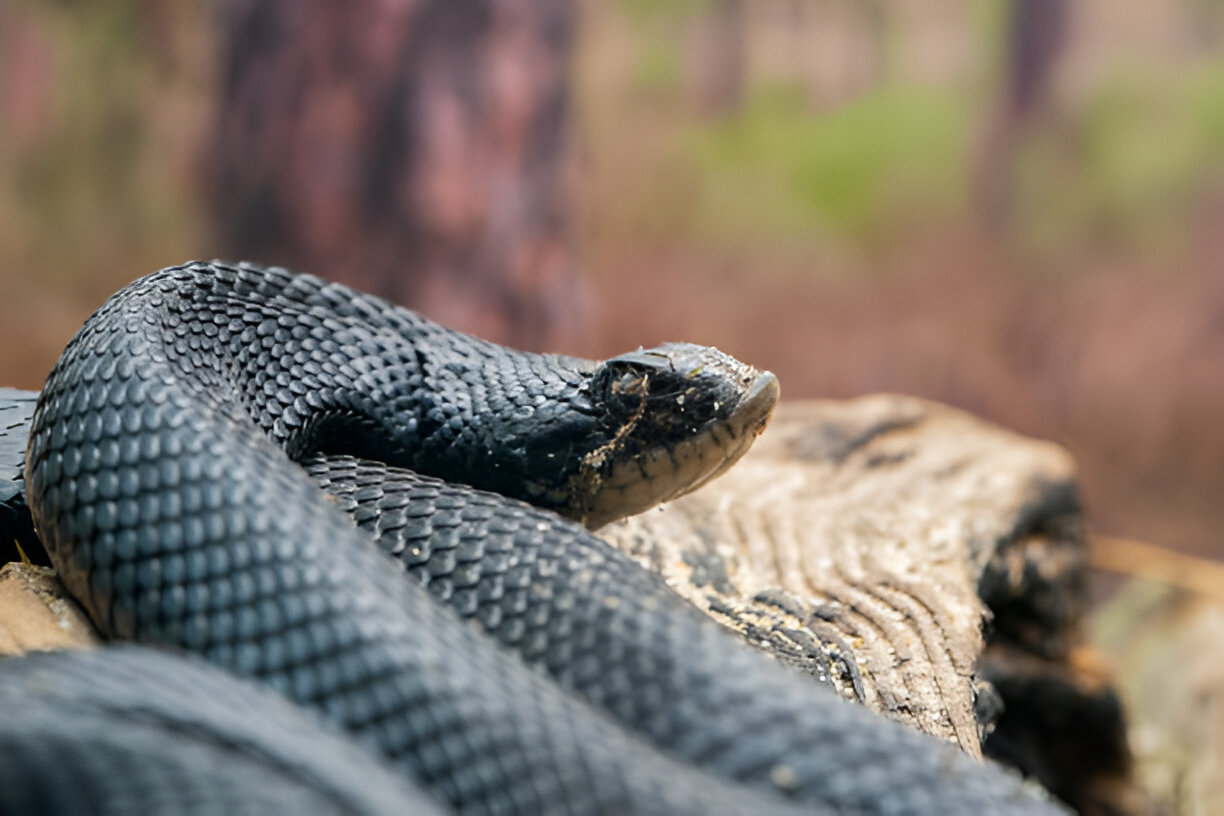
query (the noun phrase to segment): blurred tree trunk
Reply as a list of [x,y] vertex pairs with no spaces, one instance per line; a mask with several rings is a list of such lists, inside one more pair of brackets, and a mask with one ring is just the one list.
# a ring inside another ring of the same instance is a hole
[[890,11],[881,0],[799,0],[792,8],[793,34],[799,61],[805,65],[807,93],[812,108],[819,113],[834,110],[879,87],[886,77],[886,49],[889,33]]
[[438,320],[499,340],[533,348],[572,342],[584,323],[582,290],[572,271],[569,235],[568,82],[576,12],[572,0],[420,0],[414,3],[385,0],[231,0],[222,18],[223,51],[211,197],[219,252],[338,279],[417,308]]
[[713,0],[702,21],[700,36],[701,49],[698,81],[699,105],[706,116],[719,117],[733,115],[740,110],[744,98],[746,37],[743,0]]
[[1052,75],[1065,41],[1068,12],[1067,0],[1012,0],[1007,37],[1007,61],[1003,89],[979,147],[973,181],[978,210],[991,229],[1004,229],[1010,216],[1013,165],[1024,131],[1040,113],[1049,95]]

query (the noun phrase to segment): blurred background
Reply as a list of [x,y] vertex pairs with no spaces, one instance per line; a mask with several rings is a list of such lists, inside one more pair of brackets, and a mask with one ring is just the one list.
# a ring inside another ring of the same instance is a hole
[[130,0],[0,0],[0,384],[38,388],[67,339],[103,298],[139,275],[195,257],[237,257],[287,265],[392,297],[448,324],[523,347],[599,356],[675,338],[714,345],[780,376],[786,398],[843,397],[884,390],[932,397],[1069,448],[1079,460],[1090,514],[1097,529],[1224,559],[1224,185],[1224,3],[1219,0],[624,0],[353,0],[233,0],[213,5]]

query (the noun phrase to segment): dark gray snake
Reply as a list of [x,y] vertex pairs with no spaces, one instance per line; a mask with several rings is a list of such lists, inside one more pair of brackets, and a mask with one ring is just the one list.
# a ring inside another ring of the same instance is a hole
[[[396,768],[431,799],[465,813],[765,813],[996,814],[1053,812],[1056,808],[1009,773],[849,704],[744,646],[640,567],[557,510],[592,526],[675,495],[716,475],[743,452],[776,400],[776,382],[711,350],[678,344],[597,362],[513,351],[441,328],[404,309],[315,278],[247,265],[195,263],[154,273],[118,293],[92,317],[64,351],[37,403],[26,462],[27,496],[39,535],[64,583],[106,636],[185,651],[288,697],[315,719],[286,727],[298,735],[339,727],[376,754],[366,801],[339,785],[354,759],[339,748],[333,771],[317,770],[319,811],[376,812],[380,801],[408,813],[423,795],[387,775]],[[132,647],[0,662],[0,713],[13,704],[50,724],[60,704],[84,746],[131,725],[180,732],[186,716],[210,747],[240,745],[301,781],[317,776],[300,758],[302,737],[278,741],[273,724],[235,737],[224,717],[256,707],[246,683],[172,659]],[[36,737],[0,717],[0,743],[10,777],[34,781],[0,789],[0,810],[38,801],[59,776],[40,772]],[[151,743],[159,762],[131,761],[132,785],[169,813],[189,809],[174,798],[186,768],[167,739]],[[209,687],[204,710],[162,699],[173,686]],[[338,738],[323,733],[314,761],[324,764]],[[78,750],[63,772],[91,764]],[[243,789],[239,770],[226,796]]]

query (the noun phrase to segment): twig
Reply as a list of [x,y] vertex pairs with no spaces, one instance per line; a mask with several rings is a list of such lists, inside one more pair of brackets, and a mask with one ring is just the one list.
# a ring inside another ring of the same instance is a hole
[[1224,602],[1224,564],[1174,551],[1136,540],[1111,536],[1095,535],[1090,538],[1090,557],[1092,566],[1098,569],[1157,581]]

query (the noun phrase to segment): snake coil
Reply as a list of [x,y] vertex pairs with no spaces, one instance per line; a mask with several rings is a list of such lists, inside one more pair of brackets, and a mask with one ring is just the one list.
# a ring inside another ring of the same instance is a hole
[[716,476],[745,451],[777,399],[777,382],[715,351],[678,344],[598,362],[513,351],[454,332],[370,296],[283,270],[212,262],[168,268],[128,286],[99,310],[70,343],[49,378],[34,415],[27,458],[28,498],[38,531],[65,585],[107,637],[183,650],[274,690],[374,750],[436,799],[464,813],[1049,813],[1054,806],[1010,774],[851,705],[752,651],[585,528],[666,499]]

